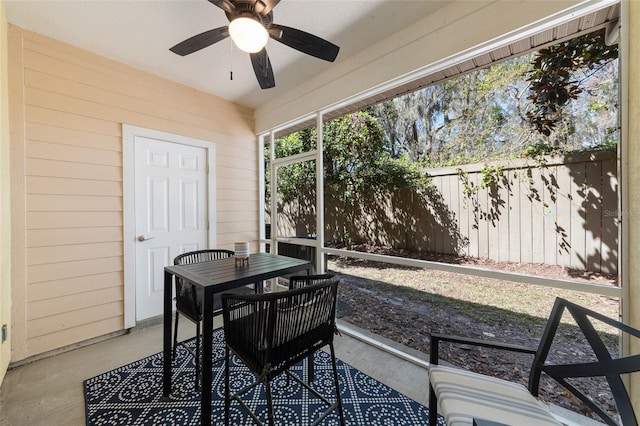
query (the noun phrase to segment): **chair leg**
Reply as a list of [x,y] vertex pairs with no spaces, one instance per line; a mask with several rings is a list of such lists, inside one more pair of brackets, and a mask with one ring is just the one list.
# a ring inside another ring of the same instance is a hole
[[437,409],[437,398],[434,390],[432,385],[430,383],[429,388],[429,426],[437,426],[437,416],[438,418]]
[[307,358],[308,364],[307,362],[308,370],[308,381],[309,383],[313,382],[315,377],[314,372],[314,355],[312,354]]
[[229,356],[229,350],[227,346],[225,349],[225,410],[224,414],[225,418],[225,425],[228,426],[229,424],[230,398],[230,379]]
[[196,339],[195,362],[195,388],[197,392],[200,388],[199,386],[200,370],[200,342],[201,338],[200,327],[200,322],[196,322]]
[[267,378],[263,383],[264,383],[267,402],[268,423],[270,426],[274,426],[275,423],[274,418],[274,413],[272,399],[270,384],[270,382]]
[[176,357],[177,349],[178,324],[179,314],[176,310],[175,318],[174,329],[173,348],[173,359],[177,358]]
[[343,426],[346,424],[345,422],[342,403],[341,392],[339,385],[339,378],[337,370],[336,360],[334,348],[333,343],[330,343],[330,350],[332,359],[333,373],[336,390],[336,395],[339,413],[340,419],[340,424]]

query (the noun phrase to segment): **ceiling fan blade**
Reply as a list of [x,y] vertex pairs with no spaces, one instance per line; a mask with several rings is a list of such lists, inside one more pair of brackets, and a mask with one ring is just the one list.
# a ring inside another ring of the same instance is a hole
[[235,6],[231,1],[227,0],[207,0],[211,3],[215,5],[226,12],[231,14],[235,12]]
[[332,62],[336,59],[340,48],[333,43],[311,34],[294,28],[274,24],[268,29],[270,37],[286,45],[302,52],[321,59]]
[[250,54],[251,60],[256,77],[259,83],[261,88],[264,89],[275,87],[275,81],[273,71],[266,49],[263,48],[260,52]]
[[229,35],[228,27],[225,26],[210,30],[194,36],[185,40],[169,49],[171,51],[179,55],[184,56],[202,49],[228,37]]
[[256,0],[256,2],[254,8],[257,13],[264,16],[271,12],[274,7],[281,1],[279,0]]

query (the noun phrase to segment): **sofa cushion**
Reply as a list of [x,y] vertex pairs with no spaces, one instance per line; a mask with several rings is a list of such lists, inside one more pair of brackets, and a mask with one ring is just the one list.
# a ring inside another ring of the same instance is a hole
[[431,365],[429,369],[429,377],[438,399],[438,411],[446,420],[448,426],[472,426],[474,417],[511,425],[544,426],[562,424],[553,417],[544,403],[533,397],[523,385],[504,380],[475,373],[461,369],[437,365]]

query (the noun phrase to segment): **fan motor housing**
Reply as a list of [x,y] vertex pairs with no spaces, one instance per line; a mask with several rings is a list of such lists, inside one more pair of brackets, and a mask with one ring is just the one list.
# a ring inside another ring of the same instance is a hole
[[273,13],[271,10],[267,15],[263,15],[256,11],[256,4],[262,2],[256,1],[234,1],[235,13],[231,14],[229,12],[225,12],[228,19],[230,21],[239,17],[247,17],[252,18],[258,20],[261,24],[267,28],[269,28],[273,22]]

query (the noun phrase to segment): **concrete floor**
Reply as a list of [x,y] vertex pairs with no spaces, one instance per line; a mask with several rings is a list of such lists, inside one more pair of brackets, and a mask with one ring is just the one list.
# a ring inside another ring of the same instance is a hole
[[[158,324],[134,330],[127,334],[17,367],[9,370],[0,389],[0,426],[30,426],[85,425],[84,399],[82,382],[86,379],[158,352],[162,351],[162,326]],[[335,340],[336,355],[340,359],[424,405],[428,405],[428,380],[426,368],[400,358],[380,348],[399,347],[394,343],[384,340],[375,347],[344,333]],[[187,338],[195,332],[195,327],[188,321],[181,321],[180,339]],[[426,359],[425,355],[403,348],[417,358]],[[221,318],[217,318],[214,327],[221,327]],[[355,334],[366,337],[367,333],[361,331]]]

